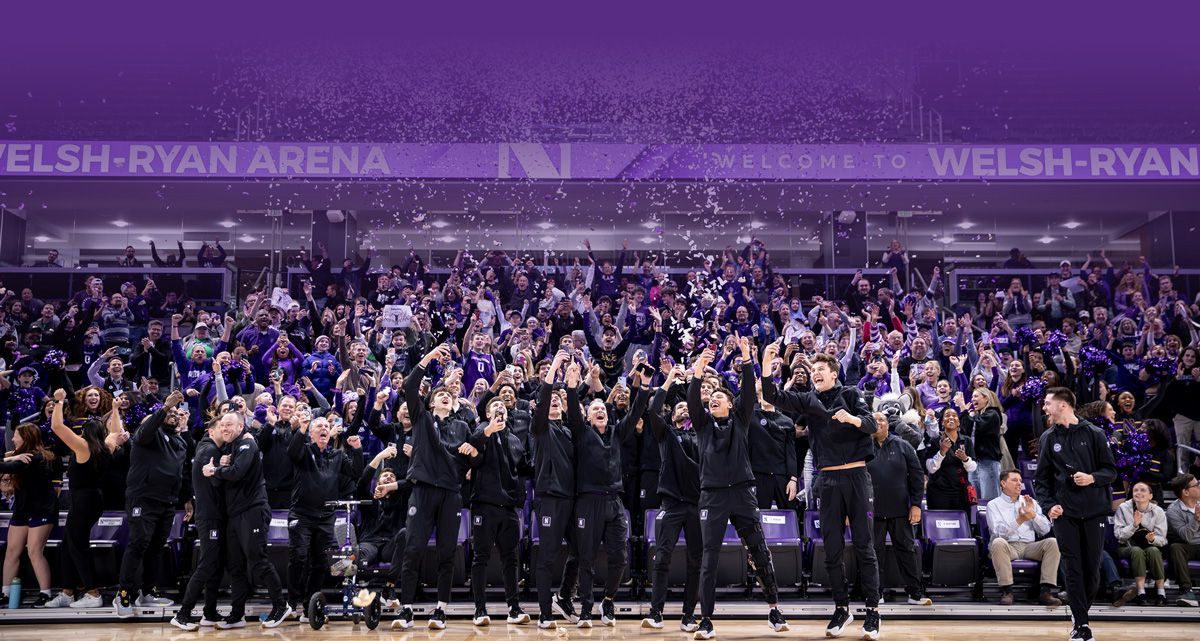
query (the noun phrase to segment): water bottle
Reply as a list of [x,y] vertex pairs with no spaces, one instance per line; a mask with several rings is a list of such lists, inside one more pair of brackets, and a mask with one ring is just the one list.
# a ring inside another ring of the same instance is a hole
[[19,609],[21,601],[21,581],[19,577],[15,577],[10,586],[8,609]]

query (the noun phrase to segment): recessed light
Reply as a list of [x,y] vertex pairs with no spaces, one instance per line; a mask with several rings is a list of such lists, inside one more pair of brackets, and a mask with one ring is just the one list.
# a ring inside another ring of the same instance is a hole
[[955,226],[961,229],[967,230],[972,228],[976,226],[976,223],[968,221],[963,221],[956,224]]
[[647,229],[653,229],[659,226],[661,224],[657,221],[653,220],[647,220],[640,225]]
[[433,239],[443,243],[453,243],[458,239],[454,236],[450,235],[444,235]]
[[953,244],[956,240],[950,236],[941,236],[938,240],[941,244],[946,245]]
[[656,242],[658,240],[654,237],[650,236],[644,236],[638,239],[642,244],[648,244]]
[[222,227],[227,229],[235,227],[237,223],[233,221],[225,220],[227,221],[222,221],[217,224]]
[[50,237],[43,235],[38,235],[34,237],[35,241],[42,243],[48,242],[52,239]]
[[759,221],[752,221],[749,225],[751,229],[756,229],[754,230],[760,229],[766,226],[765,222]]
[[539,238],[542,242],[547,244],[555,242],[558,238],[556,236],[548,235],[544,235]]
[[1082,223],[1075,221],[1069,221],[1062,224],[1062,227],[1072,230],[1082,226]]
[[547,221],[543,221],[536,224],[535,226],[542,230],[546,230],[554,228],[556,226],[552,223]]
[[245,242],[249,243],[258,240],[256,237],[248,234],[244,234],[238,237],[241,242]]
[[150,236],[144,235],[136,237],[140,242],[147,243],[151,242],[154,239]]
[[111,224],[119,228],[124,228],[130,225],[127,221],[121,220],[114,220]]
[[1050,244],[1056,240],[1054,237],[1046,235],[1048,236],[1043,236],[1037,239],[1037,242],[1044,244]]
[[434,228],[442,229],[449,226],[451,224],[443,220],[437,220],[430,223]]

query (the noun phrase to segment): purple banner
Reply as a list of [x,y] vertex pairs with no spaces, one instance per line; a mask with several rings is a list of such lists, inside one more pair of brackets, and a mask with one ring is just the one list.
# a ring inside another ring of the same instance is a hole
[[405,144],[56,141],[0,142],[0,177],[63,177],[269,179],[417,178],[422,179],[665,180],[932,181],[1034,181],[1191,180],[1200,178],[1200,147],[1193,145],[773,145],[649,145],[581,143],[499,143]]

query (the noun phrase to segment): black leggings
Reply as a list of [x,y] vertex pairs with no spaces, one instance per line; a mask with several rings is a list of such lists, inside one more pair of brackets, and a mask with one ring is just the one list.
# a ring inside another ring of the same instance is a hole
[[102,493],[99,489],[81,488],[70,493],[70,505],[64,531],[64,544],[67,552],[63,572],[63,586],[71,588],[82,587],[85,591],[99,588],[92,554],[90,548],[90,533],[102,514],[104,507]]

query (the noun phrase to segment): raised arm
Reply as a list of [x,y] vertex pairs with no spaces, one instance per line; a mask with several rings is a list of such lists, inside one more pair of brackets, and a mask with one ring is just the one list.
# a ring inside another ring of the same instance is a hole
[[55,436],[70,449],[79,463],[87,463],[91,453],[86,441],[64,424],[63,407],[66,396],[65,390],[59,389],[54,392],[53,409],[51,419],[51,429]]

